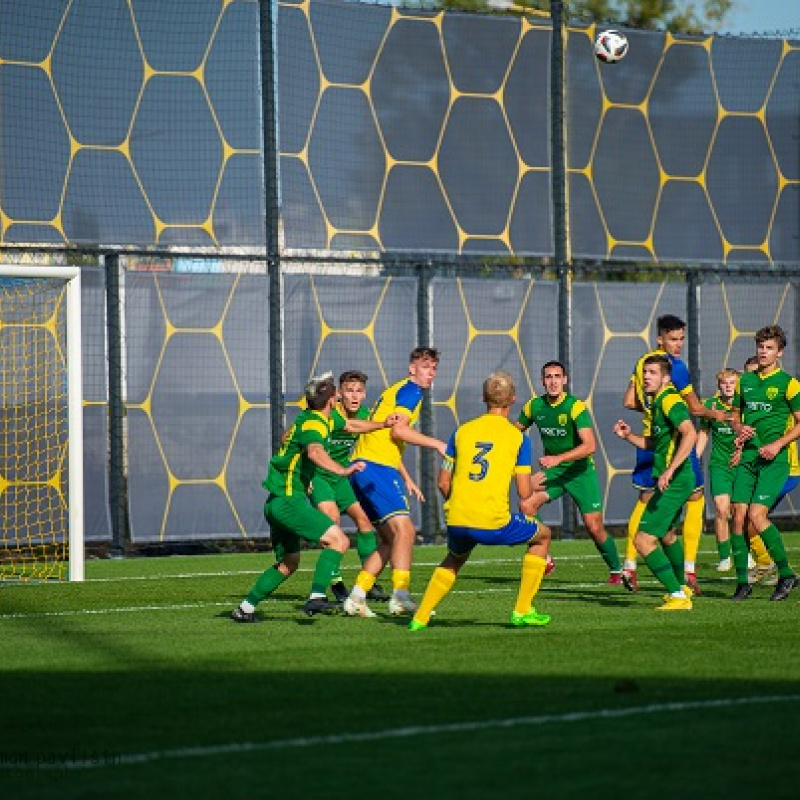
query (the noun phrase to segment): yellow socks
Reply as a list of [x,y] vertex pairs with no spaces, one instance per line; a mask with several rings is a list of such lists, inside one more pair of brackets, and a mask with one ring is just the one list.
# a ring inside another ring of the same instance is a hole
[[772,559],[760,535],[755,535],[750,540],[750,547],[754,554],[758,565],[763,566],[769,566],[773,563]]
[[408,592],[410,585],[410,570],[392,569],[392,581],[394,592],[403,591]]
[[427,625],[433,610],[452,587],[456,578],[456,574],[450,570],[437,566],[430,580],[413,619],[420,624]]
[[364,597],[371,590],[376,580],[376,576],[364,570],[361,570],[356,579],[356,584],[364,593]]
[[626,549],[625,556],[625,569],[636,569],[636,561],[638,553],[634,544],[634,539],[646,507],[646,503],[639,499],[631,513],[628,524]]
[[[683,527],[683,540],[685,559],[693,567],[696,561],[703,529],[705,502],[705,496],[701,495],[696,499],[690,499],[685,506],[685,515]],[[694,572],[694,568],[689,571]]]
[[520,586],[514,611],[519,614],[527,614],[531,609],[533,599],[538,591],[544,574],[546,563],[545,558],[529,553],[523,555]]

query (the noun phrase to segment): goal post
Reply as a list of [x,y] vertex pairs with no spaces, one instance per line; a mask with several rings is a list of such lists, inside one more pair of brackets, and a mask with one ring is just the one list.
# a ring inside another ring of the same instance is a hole
[[11,578],[25,580],[67,576],[71,582],[84,580],[83,407],[81,352],[81,275],[79,267],[35,266],[0,264],[0,580]]

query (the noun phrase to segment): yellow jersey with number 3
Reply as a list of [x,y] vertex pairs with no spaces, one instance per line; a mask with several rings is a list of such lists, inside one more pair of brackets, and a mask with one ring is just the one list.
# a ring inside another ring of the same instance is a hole
[[509,422],[507,418],[493,414],[486,414],[459,426],[448,441],[443,469],[452,471],[452,478],[450,495],[444,507],[447,525],[489,529],[497,529],[507,524],[510,518],[509,485],[516,474],[530,474],[532,470],[531,440]]

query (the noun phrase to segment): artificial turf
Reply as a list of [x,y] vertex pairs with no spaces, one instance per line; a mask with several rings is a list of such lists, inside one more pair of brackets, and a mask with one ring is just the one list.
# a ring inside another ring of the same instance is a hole
[[[642,590],[635,594],[605,583],[605,566],[587,541],[554,542],[556,571],[545,580],[535,606],[554,618],[547,628],[517,629],[507,625],[518,582],[520,548],[478,548],[426,631],[408,632],[406,618],[388,617],[384,604],[372,603],[378,619],[304,615],[302,609],[316,552],[304,553],[302,569],[259,609],[260,624],[236,625],[227,615],[272,557],[260,554],[89,561],[86,583],[0,583],[0,678],[4,690],[0,727],[0,796],[11,798],[304,798],[592,798],[751,797],[766,790],[770,798],[796,797],[800,783],[800,588],[782,603],[768,602],[772,588],[758,586],[748,602],[732,603],[733,574],[717,574],[711,537],[705,537],[698,572],[704,590],[691,612],[656,612],[663,591],[641,567]],[[417,548],[411,591],[419,596],[444,549],[434,546]],[[800,534],[787,534],[790,557],[800,561]],[[355,554],[347,554],[344,577],[352,581],[356,570]]]

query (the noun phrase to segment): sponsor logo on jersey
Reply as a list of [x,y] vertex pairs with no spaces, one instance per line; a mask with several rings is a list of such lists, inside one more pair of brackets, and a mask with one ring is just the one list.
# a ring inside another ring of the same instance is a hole
[[550,437],[566,437],[568,433],[564,430],[559,428],[543,427],[539,429],[541,430],[542,435]]
[[752,411],[768,412],[772,412],[772,404],[758,401],[748,401],[746,404],[746,408]]

